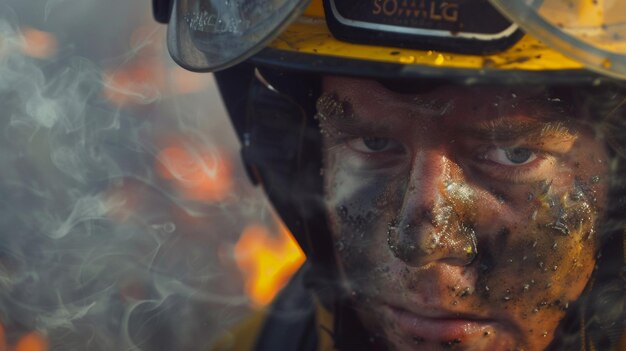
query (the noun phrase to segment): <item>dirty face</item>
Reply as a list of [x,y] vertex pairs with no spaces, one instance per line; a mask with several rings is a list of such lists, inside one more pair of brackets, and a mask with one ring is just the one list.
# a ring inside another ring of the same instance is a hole
[[317,108],[324,141],[325,197],[343,282],[368,330],[396,350],[542,350],[550,343],[569,306],[578,299],[592,275],[598,243],[598,223],[602,221],[607,192],[608,155],[603,144],[586,125],[577,119],[570,105],[545,90],[531,87],[483,86],[470,87],[443,85],[418,93],[395,93],[375,81],[325,76]]

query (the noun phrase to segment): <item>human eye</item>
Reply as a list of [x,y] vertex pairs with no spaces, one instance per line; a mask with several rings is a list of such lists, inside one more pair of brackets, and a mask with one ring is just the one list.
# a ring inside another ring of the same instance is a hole
[[382,171],[394,169],[398,166],[405,164],[407,152],[405,147],[402,143],[395,139],[386,137],[352,137],[340,143],[344,146],[336,150],[346,163],[345,165],[355,170],[365,171],[369,172],[374,171]]
[[354,151],[366,154],[395,153],[404,153],[404,148],[401,143],[395,140],[390,138],[378,137],[363,137],[352,139],[346,142],[347,146]]
[[476,164],[481,172],[487,176],[495,180],[512,183],[519,183],[532,182],[544,178],[554,172],[555,156],[546,151],[526,146],[517,146],[509,147],[492,145],[480,151],[476,160]]
[[490,149],[483,155],[483,159],[505,166],[522,166],[531,163],[537,159],[537,152],[536,152],[529,148],[519,147],[506,148],[498,147],[494,147]]

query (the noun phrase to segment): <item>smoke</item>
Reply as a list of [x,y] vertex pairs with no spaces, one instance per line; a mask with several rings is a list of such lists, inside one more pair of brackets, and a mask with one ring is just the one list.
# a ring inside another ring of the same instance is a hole
[[[37,331],[47,338],[50,350],[186,350],[206,348],[212,339],[247,310],[241,284],[228,278],[237,270],[228,271],[229,253],[245,221],[264,215],[264,204],[250,196],[251,190],[221,192],[213,202],[185,196],[158,169],[167,169],[161,152],[174,134],[187,141],[181,148],[194,155],[219,153],[228,160],[231,152],[218,149],[215,145],[234,144],[232,135],[209,137],[225,133],[208,116],[224,112],[206,103],[206,88],[195,97],[176,97],[169,88],[173,84],[140,70],[156,62],[161,54],[150,50],[164,37],[162,31],[151,29],[141,44],[124,51],[112,51],[108,57],[99,56],[100,49],[114,45],[96,36],[85,39],[59,26],[60,20],[77,5],[88,16],[84,23],[100,16],[96,2],[54,0],[27,3],[0,1],[0,227],[0,319],[10,344],[29,331]],[[59,40],[56,56],[42,58],[27,55],[26,25],[47,27]],[[137,79],[138,85],[121,85],[105,73],[104,64],[118,71],[132,59],[139,62],[130,68],[144,72],[148,80]],[[122,1],[104,2],[126,16],[135,13],[135,21],[148,20],[149,4],[129,5]],[[115,31],[129,24],[121,21],[118,29],[114,17],[98,19],[113,33],[104,37],[126,37]],[[89,36],[103,29],[83,23]],[[205,163],[200,171],[216,176],[216,170]],[[162,71],[174,70],[167,62],[158,62]],[[243,176],[234,176],[234,182],[245,183]]]

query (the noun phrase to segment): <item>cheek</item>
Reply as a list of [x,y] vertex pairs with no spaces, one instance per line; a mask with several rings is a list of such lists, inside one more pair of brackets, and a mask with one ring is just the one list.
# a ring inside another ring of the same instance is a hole
[[[597,181],[597,174],[606,174],[606,170],[589,166],[582,172],[561,174],[548,181],[516,189],[514,193],[509,192],[502,206],[509,207],[510,218],[492,222],[484,232],[493,234],[480,237],[479,247],[482,251],[478,263],[477,291],[485,303],[499,306],[519,320],[521,325],[530,326],[528,332],[541,333],[554,329],[573,301],[579,297],[592,275],[598,244],[597,228],[604,215],[604,209],[599,205],[605,202],[606,186]],[[596,154],[581,154],[578,159],[601,160]],[[571,169],[577,168],[571,164]]]
[[327,212],[335,245],[335,250],[344,279],[349,283],[351,291],[360,290],[371,290],[377,288],[371,284],[364,284],[368,280],[362,278],[378,274],[383,275],[389,268],[390,263],[393,258],[386,241],[388,228],[397,214],[397,210],[401,205],[401,195],[406,187],[407,181],[401,177],[389,178],[388,175],[356,172],[341,166],[331,154],[325,160],[325,200]]

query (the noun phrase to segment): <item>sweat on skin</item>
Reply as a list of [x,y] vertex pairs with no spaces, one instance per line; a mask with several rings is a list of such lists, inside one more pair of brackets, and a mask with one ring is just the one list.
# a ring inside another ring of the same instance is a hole
[[367,329],[394,350],[438,350],[451,348],[473,350],[545,350],[571,304],[579,298],[593,273],[598,245],[597,229],[604,216],[607,194],[608,154],[603,142],[597,139],[592,130],[579,123],[566,105],[542,89],[527,87],[442,85],[416,94],[395,92],[372,80],[326,76],[323,80],[323,92],[317,105],[324,146],[325,199],[343,281]]

